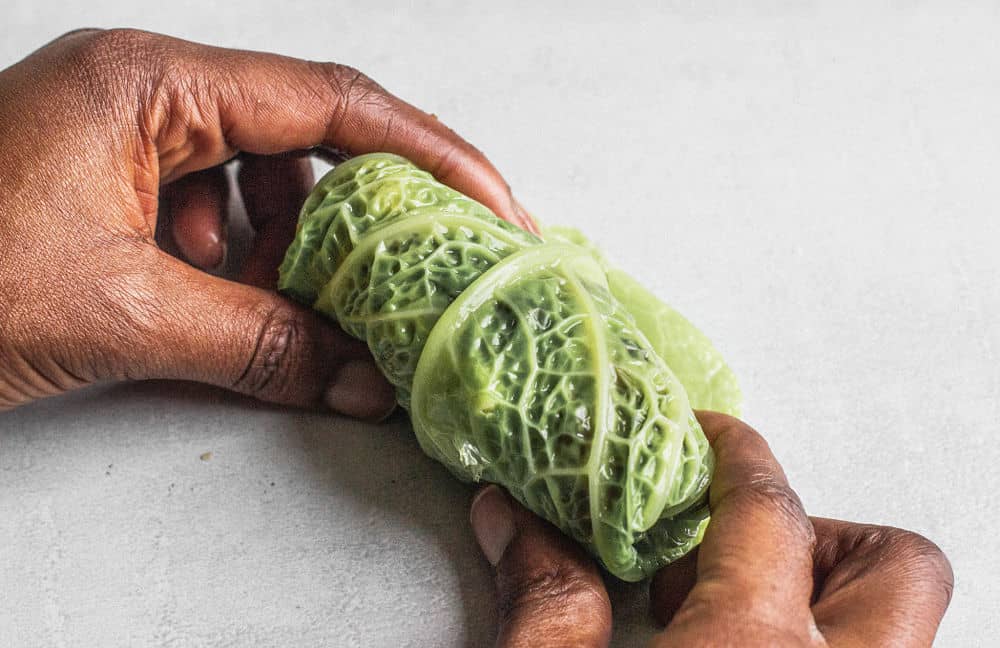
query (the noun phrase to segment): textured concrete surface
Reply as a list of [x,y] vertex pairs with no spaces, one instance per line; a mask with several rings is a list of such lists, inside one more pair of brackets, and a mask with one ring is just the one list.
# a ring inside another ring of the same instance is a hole
[[[65,3],[9,0],[0,7],[0,64],[7,65],[61,32],[83,25],[133,25],[204,41],[354,64],[466,135],[497,161],[526,205],[546,220],[573,223],[601,237],[608,251],[703,327],[729,356],[745,385],[748,419],[769,438],[811,513],[910,527],[938,541],[954,562],[958,589],[939,636],[941,646],[990,645],[1000,633],[997,500],[1000,420],[1000,186],[995,179],[1000,159],[1000,18],[993,3],[900,3],[893,11],[868,4],[758,2],[753,12],[711,2],[694,9],[613,8],[607,3],[575,3],[573,11],[451,3],[364,4],[340,2]],[[0,415],[0,646],[447,646],[488,645],[494,622],[489,572],[476,550],[465,520],[470,493],[420,454],[405,425],[374,426],[266,407],[196,385],[145,384],[101,387]],[[650,632],[641,587],[617,587],[617,646],[635,645]]]

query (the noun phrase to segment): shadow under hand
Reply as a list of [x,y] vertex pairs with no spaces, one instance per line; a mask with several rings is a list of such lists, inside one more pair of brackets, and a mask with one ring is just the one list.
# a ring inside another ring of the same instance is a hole
[[[391,561],[399,578],[418,584],[416,590],[432,600],[394,601],[393,613],[401,617],[428,614],[429,602],[454,606],[456,594],[463,609],[465,636],[454,645],[492,645],[496,630],[492,576],[488,564],[479,552],[468,522],[468,510],[475,487],[460,482],[422,452],[404,413],[398,413],[382,425],[299,412],[290,415],[287,426],[289,441],[299,444],[307,458],[308,478],[340,498],[348,497],[352,518],[366,520],[367,546],[352,550],[360,560]],[[451,566],[451,573],[428,573],[427,567],[441,564],[441,556],[418,555],[397,543],[399,528],[407,529],[403,539],[415,529],[431,541],[419,546],[435,545]],[[398,587],[386,591],[399,592]]]
[[649,582],[627,583],[607,574],[602,574],[612,607],[614,634],[610,645],[613,647],[628,648],[647,645],[658,630],[650,613]]
[[[430,535],[452,564],[465,616],[465,638],[461,646],[492,646],[496,635],[496,604],[492,572],[479,552],[468,522],[468,509],[476,486],[461,483],[443,467],[426,456],[419,447],[405,413],[396,413],[388,423],[378,426],[350,420],[303,416],[290,424],[290,431],[306,449],[311,461],[311,477],[333,490],[349,494],[363,505],[395,519],[388,527],[399,525],[421,529]],[[612,603],[614,630],[611,646],[624,648],[647,644],[658,629],[650,613],[649,582],[628,583],[605,574],[605,583]],[[411,573],[407,577],[437,580],[432,575]],[[399,547],[390,547],[389,551],[398,553]],[[442,582],[442,588],[456,585]],[[384,544],[373,538],[376,547]]]
[[[317,616],[337,614],[336,630],[368,646],[386,633],[371,622],[382,617],[397,627],[387,630],[406,641],[407,627],[424,636],[434,635],[438,645],[491,645],[496,631],[492,573],[477,547],[468,522],[468,511],[474,488],[460,482],[422,453],[405,416],[399,415],[382,425],[280,407],[205,385],[170,380],[101,384],[19,408],[0,416],[0,446],[10,450],[41,441],[60,448],[95,443],[108,448],[129,448],[133,464],[151,454],[144,444],[194,443],[200,449],[219,449],[211,464],[217,471],[198,486],[219,493],[232,486],[210,481],[223,478],[231,483],[252,482],[267,474],[280,482],[277,494],[250,492],[229,501],[231,508],[245,511],[250,521],[263,517],[254,544],[288,543],[286,547],[307,547],[312,556],[301,563],[319,571],[304,580],[327,582],[329,598],[313,601]],[[292,530],[278,526],[285,521],[310,525],[306,533],[317,538],[316,544],[281,538]],[[267,510],[281,505],[303,507],[293,514]],[[234,527],[222,533],[240,533]]]
[[[348,559],[353,565],[329,564],[332,588],[340,577],[354,578],[368,570],[381,574],[387,580],[361,583],[361,589],[378,588],[365,602],[344,602],[341,606],[350,615],[351,606],[372,603],[387,606],[385,614],[428,632],[426,618],[435,610],[462,608],[464,637],[455,637],[453,645],[492,646],[496,632],[495,594],[491,569],[479,552],[467,519],[474,486],[463,484],[422,452],[403,413],[380,425],[275,406],[201,384],[165,381],[99,385],[57,398],[44,400],[5,414],[0,425],[0,438],[11,442],[38,434],[52,435],[55,429],[63,441],[77,419],[104,421],[103,434],[116,444],[124,443],[140,429],[170,430],[183,438],[200,433],[184,429],[193,412],[202,428],[231,429],[234,419],[256,412],[248,422],[269,432],[254,442],[267,444],[276,464],[285,464],[294,473],[294,481],[311,493],[305,505],[327,514],[314,516],[313,531],[331,543],[343,543],[330,552],[336,561]],[[624,582],[604,576],[614,612],[614,646],[644,645],[657,630],[649,612],[648,584]],[[371,641],[372,628],[358,630],[361,642]],[[457,628],[437,629],[440,640]],[[109,406],[124,414],[107,419]],[[377,569],[365,570],[364,565],[378,565]],[[246,438],[259,435],[250,429]]]

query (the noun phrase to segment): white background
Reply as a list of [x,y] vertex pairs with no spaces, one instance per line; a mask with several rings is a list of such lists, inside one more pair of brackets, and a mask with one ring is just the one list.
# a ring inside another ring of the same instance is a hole
[[[491,155],[530,210],[549,222],[572,223],[600,239],[609,253],[707,331],[736,368],[746,392],[746,416],[769,440],[811,513],[913,528],[938,542],[953,561],[958,587],[938,639],[941,646],[994,645],[1000,633],[998,543],[1000,372],[1000,182],[1000,14],[991,2],[865,3],[757,2],[751,12],[737,3],[650,3],[629,8],[579,2],[548,10],[532,2],[502,10],[493,3],[262,2],[52,3],[7,0],[0,9],[0,65],[7,66],[65,30],[82,26],[137,26],[220,45],[269,50],[354,64],[403,97],[436,114]],[[491,574],[476,550],[466,520],[470,492],[421,455],[405,424],[374,426],[264,406],[197,386],[153,383],[101,387],[0,415],[0,646],[155,646],[488,645],[493,632]],[[641,587],[616,587],[617,645],[635,645],[650,632]]]

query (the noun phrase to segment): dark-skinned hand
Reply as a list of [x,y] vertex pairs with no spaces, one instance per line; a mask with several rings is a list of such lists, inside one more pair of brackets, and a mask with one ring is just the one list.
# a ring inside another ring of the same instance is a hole
[[[393,407],[393,393],[370,361],[367,350],[309,311],[274,294],[275,271],[294,233],[295,215],[313,181],[306,151],[327,150],[355,154],[382,150],[404,155],[513,223],[534,231],[534,224],[485,157],[432,116],[406,104],[351,67],[210,47],[133,30],[80,30],[58,39],[0,74],[0,310],[0,411],[102,380],[170,378],[207,382],[282,404],[327,407],[347,414],[376,419]],[[929,645],[951,596],[952,576],[948,562],[934,544],[908,531],[807,517],[763,439],[744,424],[720,415],[699,415],[719,458],[711,495],[713,519],[700,550],[659,573],[652,584],[653,614],[667,625],[653,646]],[[498,646],[606,646],[611,632],[610,606],[596,565],[563,536],[490,486],[474,502],[472,520],[485,555],[496,566],[501,616]],[[222,166],[239,160],[238,187],[256,237],[237,282],[208,274],[225,259],[228,186]]]
[[[535,225],[513,198],[507,184],[484,156],[434,117],[397,98],[349,66],[210,47],[134,30],[81,30],[62,37],[0,73],[0,373],[0,411],[102,380],[167,378],[206,382],[290,406],[322,406],[363,418],[380,418],[393,408],[394,395],[363,347],[311,312],[273,293],[277,268],[294,234],[297,213],[313,181],[306,151],[325,150],[354,154],[384,150],[404,155],[451,186],[483,202],[503,218],[532,230]],[[204,272],[219,266],[225,257],[228,185],[222,164],[239,160],[238,186],[256,239],[236,282]]]
[[[711,521],[699,549],[657,573],[651,584],[652,615],[666,626],[651,642],[651,648],[726,646],[750,647],[812,647],[853,648],[930,646],[952,595],[953,575],[948,561],[938,547],[918,534],[895,528],[808,517],[764,439],[742,421],[720,414],[701,412],[697,415],[716,453],[716,472],[710,490]],[[611,606],[597,565],[575,543],[516,503],[497,486],[489,486],[478,493],[471,510],[471,523],[484,554],[495,568],[500,628],[496,645],[500,648],[605,648],[611,637]]]

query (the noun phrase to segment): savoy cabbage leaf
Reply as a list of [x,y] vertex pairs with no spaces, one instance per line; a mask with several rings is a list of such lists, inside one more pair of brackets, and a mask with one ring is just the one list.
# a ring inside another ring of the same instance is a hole
[[401,157],[381,153],[361,156],[340,164],[319,181],[303,208],[296,237],[280,269],[279,289],[337,321],[346,332],[364,341],[410,415],[421,448],[462,480],[499,483],[522,503],[586,546],[612,574],[626,580],[639,580],[690,551],[700,540],[708,522],[707,491],[713,468],[713,453],[692,411],[692,407],[738,413],[740,394],[733,374],[707,338],[688,321],[606,260],[578,231],[556,228],[546,231],[545,241],[497,218],[488,208],[440,183]]

